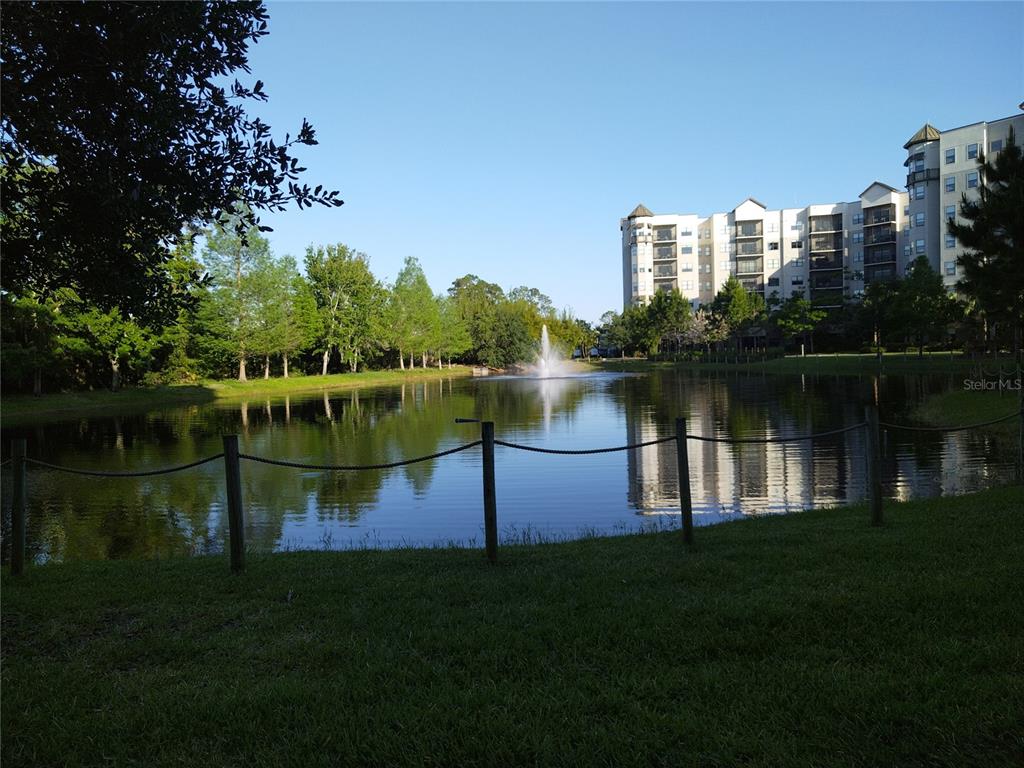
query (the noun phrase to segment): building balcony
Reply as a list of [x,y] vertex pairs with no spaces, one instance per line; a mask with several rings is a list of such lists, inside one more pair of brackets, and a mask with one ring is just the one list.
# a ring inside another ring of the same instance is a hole
[[938,169],[925,169],[923,170],[910,172],[907,177],[907,185],[908,187],[920,182],[935,181],[939,180],[939,173]]
[[824,291],[841,290],[844,286],[844,282],[841,276],[828,276],[824,277],[811,277],[810,287],[812,292],[826,290]]
[[659,243],[666,242],[674,242],[676,239],[675,227],[660,229],[656,227],[653,232],[654,241]]
[[841,257],[837,258],[831,257],[812,257],[810,260],[810,265],[809,267],[811,271],[828,270],[841,270],[843,267],[843,262]]
[[866,251],[864,255],[864,266],[884,264],[895,264],[896,260],[896,251],[893,247],[892,249],[881,249],[877,251]]
[[673,263],[665,265],[660,264],[655,267],[654,275],[655,279],[668,278],[675,278],[677,274],[676,265]]
[[843,238],[841,232],[828,235],[812,235],[809,240],[809,252],[822,252],[841,251],[843,247]]
[[873,245],[885,243],[895,243],[896,239],[896,231],[894,227],[886,227],[882,228],[875,228],[865,232],[864,245]]
[[763,280],[756,278],[750,278],[746,279],[741,279],[740,282],[744,289],[750,292],[758,292],[763,293],[765,288]]
[[842,214],[834,214],[825,216],[810,216],[809,229],[810,234],[824,233],[841,232],[843,228]]
[[762,258],[747,259],[741,258],[736,261],[736,275],[755,274],[762,274],[764,270],[764,263]]
[[734,234],[737,239],[744,238],[763,237],[763,223],[759,221],[757,222],[737,222],[734,228]]
[[662,260],[674,260],[676,257],[676,250],[674,246],[656,246],[654,249],[654,253],[653,257],[655,261]]
[[670,292],[677,289],[678,285],[676,279],[659,279],[655,278],[654,285],[655,291],[664,292]]
[[743,242],[737,244],[735,255],[739,258],[748,257],[757,257],[763,255],[763,245],[759,242]]

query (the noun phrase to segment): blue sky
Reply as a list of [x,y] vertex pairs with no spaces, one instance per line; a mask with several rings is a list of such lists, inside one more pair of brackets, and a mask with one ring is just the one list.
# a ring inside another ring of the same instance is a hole
[[392,280],[406,256],[418,257],[436,293],[467,272],[509,288],[526,283],[593,321],[606,309],[622,310],[618,221],[640,201],[656,212],[700,213],[729,210],[750,195],[775,208],[854,199],[875,178],[900,188],[903,184],[903,144],[926,120],[941,129],[1013,115],[1024,98],[1024,3],[561,3],[270,3],[270,34],[251,50],[253,78],[263,79],[270,102],[255,109],[281,136],[309,118],[321,144],[300,151],[306,181],[341,191],[345,206],[263,215],[275,253],[301,257],[309,243],[343,242],[368,254],[376,275]]

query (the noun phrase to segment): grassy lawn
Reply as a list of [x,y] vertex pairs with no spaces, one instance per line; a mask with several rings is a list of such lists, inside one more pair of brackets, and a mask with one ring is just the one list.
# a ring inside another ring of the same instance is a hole
[[[928,353],[919,359],[916,354],[890,353],[883,355],[881,365],[874,354],[850,354],[791,356],[763,361],[757,360],[736,363],[658,362],[643,360],[617,360],[609,359],[595,364],[606,370],[633,371],[680,368],[701,371],[751,371],[781,374],[861,374],[881,372],[894,374],[905,373],[924,373],[969,372],[978,364],[959,352],[951,356],[947,353]],[[998,364],[991,360],[982,365],[989,370],[995,370]],[[1004,369],[1009,370],[1011,362],[1003,361]]]
[[257,397],[266,398],[313,391],[338,390],[399,384],[405,381],[467,376],[472,372],[468,366],[454,366],[453,368],[373,371],[322,376],[293,376],[288,378],[254,379],[244,382],[229,380],[207,380],[195,385],[179,385],[155,388],[130,388],[116,393],[105,390],[52,394],[36,397],[23,395],[3,398],[0,417],[4,426],[60,420],[116,409],[120,414],[143,411],[160,407],[210,403],[216,401],[239,401]]
[[490,568],[479,551],[449,549],[286,554],[252,557],[244,576],[229,577],[225,558],[40,566],[2,584],[2,757],[5,765],[288,766],[380,765],[779,766],[1020,766],[1024,758],[1024,489],[1016,488],[957,498],[888,505],[885,527],[871,529],[863,506],[743,521],[697,530],[697,546],[686,552],[674,532],[504,548],[498,565]]

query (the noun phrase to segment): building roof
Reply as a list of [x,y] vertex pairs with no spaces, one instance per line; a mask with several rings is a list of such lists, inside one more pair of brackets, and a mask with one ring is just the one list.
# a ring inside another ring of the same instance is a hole
[[912,136],[904,146],[907,149],[916,144],[937,140],[940,138],[940,132],[930,124],[926,123],[923,127]]
[[882,182],[876,180],[871,184],[861,193],[860,193],[859,197],[863,197],[866,193],[874,187],[877,186],[883,187],[891,192],[898,192],[901,191],[889,185]]
[[626,218],[647,217],[656,215],[642,204],[638,204]]
[[736,206],[733,210],[734,211],[744,203],[749,201],[754,203],[763,209],[767,209],[766,205],[762,203],[756,199],[752,197],[746,197],[740,204]]

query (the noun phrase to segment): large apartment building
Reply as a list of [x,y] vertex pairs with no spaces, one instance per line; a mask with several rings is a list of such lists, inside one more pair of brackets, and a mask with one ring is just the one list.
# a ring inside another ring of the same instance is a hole
[[999,152],[1012,126],[1019,140],[1024,140],[1024,116],[1015,116],[941,131],[927,124],[904,145],[908,151],[906,189],[900,190],[875,180],[854,201],[811,205],[801,208],[770,210],[755,198],[748,198],[731,211],[703,216],[695,214],[655,214],[641,204],[620,221],[624,307],[649,301],[657,291],[676,289],[695,306],[709,302],[732,274],[749,290],[783,299],[798,293],[825,307],[840,305],[845,297],[860,296],[867,282],[901,277],[917,257],[925,254],[952,291],[959,278],[956,265],[957,242],[946,232],[946,222],[957,215],[961,192],[971,193],[980,185],[977,154]]

